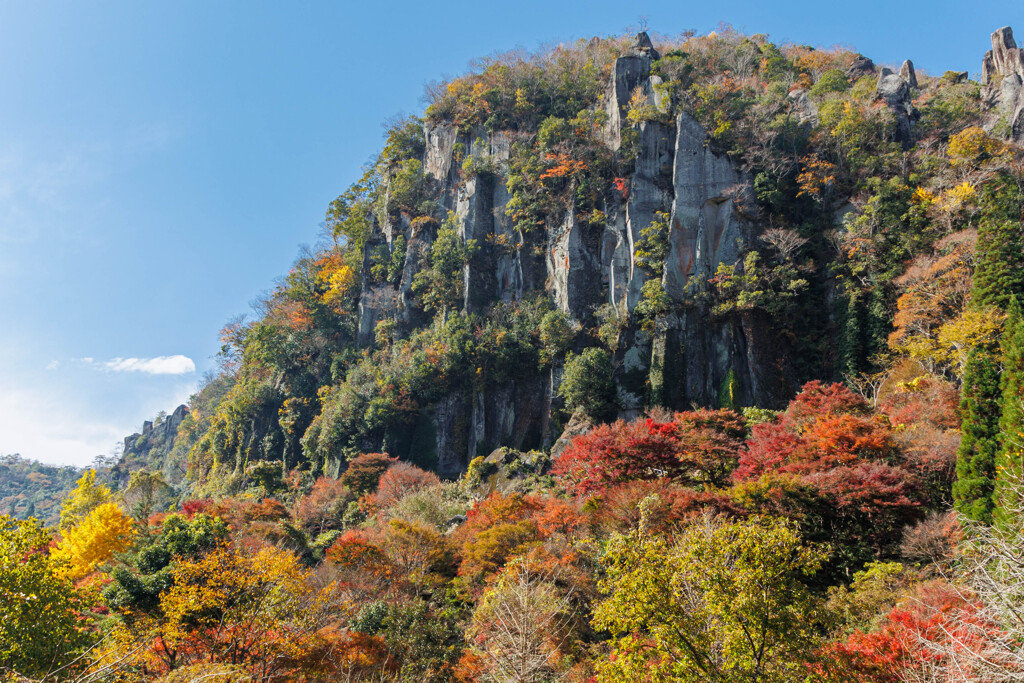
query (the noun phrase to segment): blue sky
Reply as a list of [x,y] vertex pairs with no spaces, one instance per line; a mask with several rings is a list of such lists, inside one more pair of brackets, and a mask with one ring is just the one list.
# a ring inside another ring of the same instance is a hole
[[952,69],[977,73],[992,30],[1015,22],[1024,39],[1024,8],[1019,1],[886,3],[646,2],[301,2],[141,2],[5,0],[0,6],[0,346],[0,451],[47,461],[85,465],[161,409],[171,410],[193,391],[202,373],[214,367],[218,330],[285,273],[302,245],[317,241],[324,209],[353,179],[382,141],[382,122],[397,114],[419,112],[424,83],[463,72],[472,58],[518,47],[533,49],[567,40],[634,30],[644,16],[651,32],[711,31],[724,21],[747,33],[766,33],[779,42],[852,46],[880,63],[898,64],[907,56],[930,74]]

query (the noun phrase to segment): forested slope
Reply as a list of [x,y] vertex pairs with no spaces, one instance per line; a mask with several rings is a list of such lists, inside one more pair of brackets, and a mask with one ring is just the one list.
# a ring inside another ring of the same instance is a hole
[[[1024,673],[1024,568],[1019,553],[1024,530],[1024,164],[1024,51],[1000,28],[976,83],[963,71],[928,76],[906,61],[897,72],[854,52],[786,45],[725,30],[703,36],[595,38],[532,55],[512,54],[484,60],[472,72],[429,90],[427,111],[394,124],[363,178],[328,207],[326,244],[305,253],[248,320],[224,327],[220,368],[182,411],[130,438],[112,489],[88,472],[62,503],[56,530],[0,516],[0,668],[33,680],[406,681],[1014,681]],[[44,610],[12,598],[32,594]]]

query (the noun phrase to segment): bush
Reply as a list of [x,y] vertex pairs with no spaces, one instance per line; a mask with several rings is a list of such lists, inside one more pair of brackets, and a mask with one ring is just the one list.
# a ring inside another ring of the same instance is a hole
[[360,455],[350,462],[348,468],[340,478],[341,483],[357,495],[363,495],[375,491],[382,476],[398,459],[389,457],[386,453],[369,453]]
[[610,354],[605,350],[593,347],[584,350],[580,355],[569,354],[566,359],[564,376],[558,391],[560,396],[565,400],[567,409],[571,412],[581,409],[593,420],[602,421],[608,419],[616,411],[616,394],[612,379],[612,366]]

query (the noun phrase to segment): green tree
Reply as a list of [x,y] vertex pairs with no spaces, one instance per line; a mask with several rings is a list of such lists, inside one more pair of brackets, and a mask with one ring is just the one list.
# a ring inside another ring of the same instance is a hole
[[540,360],[543,365],[551,365],[559,361],[571,346],[576,331],[568,315],[561,311],[555,310],[545,314],[539,325]]
[[616,393],[612,378],[612,366],[610,354],[602,348],[591,347],[578,354],[567,354],[563,378],[558,390],[559,395],[564,399],[568,410],[573,413],[579,407],[593,420],[602,420],[610,418],[616,407]]
[[638,530],[612,539],[604,561],[607,574],[600,587],[608,596],[595,610],[594,625],[615,635],[613,656],[598,665],[599,683],[638,680],[712,682],[758,681],[766,682],[803,680],[815,651],[821,604],[804,583],[820,569],[828,554],[824,548],[805,546],[791,521],[772,518],[756,517],[727,524],[705,518],[686,529],[674,544],[650,533],[642,521]]
[[11,673],[32,678],[43,678],[74,661],[93,639],[88,623],[83,617],[86,602],[67,576],[66,568],[52,559],[48,551],[50,536],[35,520],[19,521],[7,516],[0,516],[0,675]]
[[413,290],[420,294],[425,310],[446,314],[448,310],[461,308],[464,291],[463,269],[476,250],[476,240],[463,241],[454,226],[454,216],[450,215],[444,226],[439,231],[429,253],[429,265],[416,274],[413,281]]
[[953,496],[956,509],[963,516],[984,523],[991,523],[994,503],[993,496],[996,474],[996,454],[999,449],[999,425],[1000,401],[998,360],[990,350],[983,348],[975,348],[969,353],[965,367],[960,407],[962,440],[957,453],[957,478],[953,486]]
[[1003,335],[1000,415],[999,419],[1000,445],[996,459],[995,506],[994,518],[997,524],[1004,525],[1008,522],[1009,511],[1017,508],[1018,501],[1012,500],[1014,488],[1008,485],[1014,481],[1019,481],[1024,474],[1024,318],[1016,296],[1011,296]]
[[144,469],[133,472],[122,496],[132,516],[140,520],[145,520],[154,512],[165,508],[173,495],[173,489],[167,482],[162,472],[152,472]]
[[1005,309],[1012,295],[1024,295],[1024,232],[1021,221],[1024,208],[1024,197],[1015,184],[1006,183],[1011,189],[999,188],[985,191],[982,199],[983,215],[979,226],[976,253],[977,263],[973,279],[972,304],[979,306],[997,306]]

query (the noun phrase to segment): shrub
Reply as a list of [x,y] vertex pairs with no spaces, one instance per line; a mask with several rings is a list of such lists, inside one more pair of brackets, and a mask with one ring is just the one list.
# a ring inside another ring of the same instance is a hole
[[610,354],[605,350],[593,347],[584,350],[580,355],[569,354],[566,359],[564,375],[558,390],[560,396],[565,400],[567,409],[571,412],[581,408],[591,419],[600,421],[609,418],[616,409],[616,394],[612,379],[612,367]]

